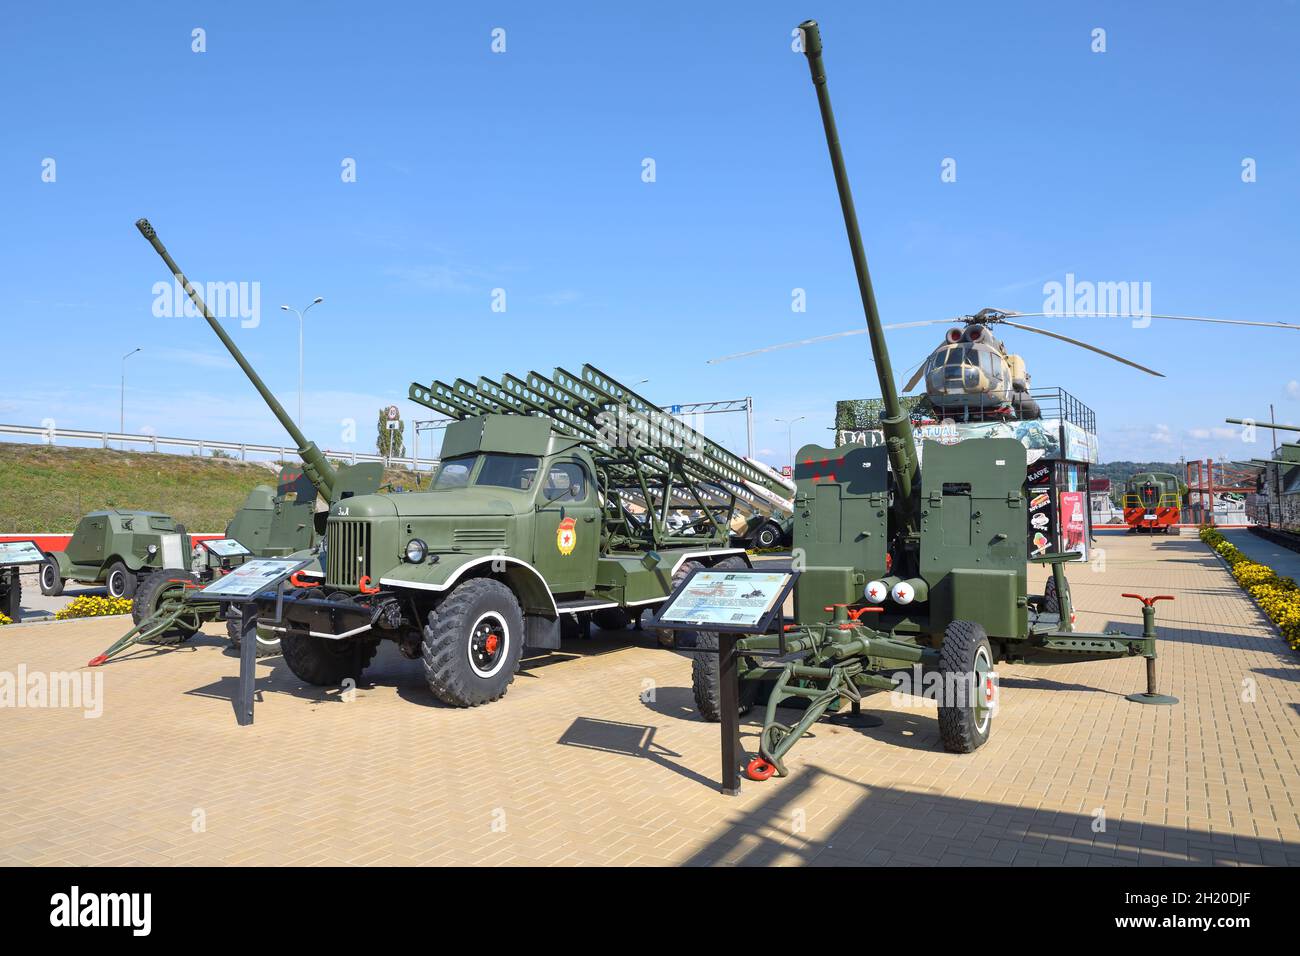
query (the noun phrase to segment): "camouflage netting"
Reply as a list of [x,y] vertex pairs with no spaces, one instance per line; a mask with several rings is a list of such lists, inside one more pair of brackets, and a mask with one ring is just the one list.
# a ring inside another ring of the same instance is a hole
[[[835,428],[837,433],[847,430],[853,431],[875,429],[879,428],[879,419],[884,407],[882,398],[843,400],[836,402]],[[925,400],[924,396],[905,396],[900,398],[900,404],[905,413],[913,417]]]

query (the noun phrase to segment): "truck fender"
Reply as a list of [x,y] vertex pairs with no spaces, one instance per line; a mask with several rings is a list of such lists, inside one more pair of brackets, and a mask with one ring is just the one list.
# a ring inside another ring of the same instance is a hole
[[393,575],[381,577],[378,583],[382,585],[445,593],[453,588],[464,578],[482,576],[497,578],[507,584],[519,599],[525,614],[538,614],[550,618],[558,618],[558,609],[549,588],[536,568],[521,559],[505,555],[484,555],[464,561],[450,570],[444,565],[403,566],[401,576]]

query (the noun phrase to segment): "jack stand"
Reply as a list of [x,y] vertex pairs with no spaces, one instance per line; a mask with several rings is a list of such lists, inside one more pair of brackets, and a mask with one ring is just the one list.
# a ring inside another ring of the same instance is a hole
[[1138,703],[1156,705],[1170,705],[1178,703],[1178,698],[1158,693],[1156,677],[1156,655],[1155,602],[1161,600],[1174,600],[1170,595],[1159,595],[1148,598],[1135,594],[1125,594],[1124,597],[1136,599],[1142,602],[1143,626],[1143,637],[1149,647],[1146,655],[1147,691],[1126,695],[1127,700]]
[[860,701],[852,701],[849,714],[836,714],[826,718],[826,722],[834,725],[858,728],[867,728],[883,726],[883,719],[873,714],[862,714]]

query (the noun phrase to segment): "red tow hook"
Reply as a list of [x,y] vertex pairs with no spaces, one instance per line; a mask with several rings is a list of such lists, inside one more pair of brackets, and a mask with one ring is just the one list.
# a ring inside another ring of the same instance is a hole
[[747,764],[745,772],[750,779],[757,781],[762,781],[771,778],[775,773],[777,768],[773,764],[761,757],[755,757]]
[[1175,600],[1174,596],[1170,595],[1156,595],[1149,598],[1135,593],[1123,593],[1122,597],[1139,600],[1146,607],[1153,607],[1155,602],[1162,600]]
[[374,594],[380,591],[381,587],[377,586],[371,587],[370,584],[371,579],[369,574],[360,578],[358,585],[359,591],[364,594]]
[[846,608],[846,613],[852,623],[842,623],[838,625],[840,630],[851,630],[856,622],[857,624],[862,614],[867,613],[883,613],[885,608],[878,606],[865,606],[858,608]]
[[849,608],[846,612],[852,621],[857,621],[863,613],[884,613],[884,608],[880,606],[865,606],[858,608]]
[[302,571],[295,571],[288,579],[290,584],[297,588],[314,588],[320,586],[319,582],[306,581],[300,577]]

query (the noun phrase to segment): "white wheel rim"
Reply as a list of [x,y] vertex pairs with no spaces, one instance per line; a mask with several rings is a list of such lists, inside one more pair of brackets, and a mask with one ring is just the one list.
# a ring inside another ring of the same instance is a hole
[[[494,676],[503,668],[510,653],[511,634],[509,628],[502,615],[494,611],[488,611],[479,616],[469,630],[468,638],[465,645],[468,663],[476,676],[486,679]],[[500,632],[500,644],[493,656],[495,663],[489,668],[483,668],[475,658],[475,644],[474,637],[481,627],[490,620]]]
[[53,589],[56,581],[56,577],[53,566],[47,564],[42,570],[42,584],[48,589]]
[[[117,598],[123,595],[125,588],[125,575],[120,572],[111,572],[107,582],[107,589],[110,596]],[[114,582],[118,580],[119,584],[115,589]]]
[[[984,704],[984,695],[983,680],[993,669],[990,657],[986,648],[982,646],[976,650],[973,672],[973,678],[975,729],[982,736],[987,734],[992,716],[992,709]],[[979,667],[981,660],[985,665],[983,669]]]

